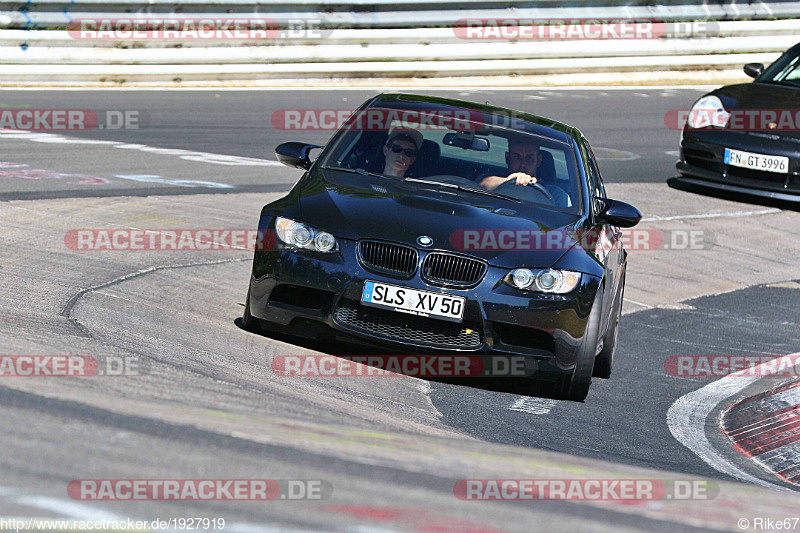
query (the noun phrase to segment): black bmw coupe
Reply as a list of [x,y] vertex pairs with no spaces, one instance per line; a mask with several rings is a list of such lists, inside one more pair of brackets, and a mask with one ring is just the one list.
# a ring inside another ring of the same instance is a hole
[[750,83],[725,86],[711,92],[699,99],[688,112],[686,122],[682,131],[680,157],[677,168],[681,176],[673,180],[678,184],[699,185],[733,193],[741,193],[784,201],[800,202],[800,43],[788,50],[766,69],[763,64],[750,63],[744,66],[744,72],[755,79]]
[[259,230],[274,235],[274,246],[256,251],[242,324],[250,330],[265,328],[303,336],[334,335],[408,353],[466,353],[490,357],[501,354],[535,358],[539,374],[546,375],[559,397],[579,401],[586,397],[592,377],[610,377],[622,304],[627,260],[619,228],[637,225],[641,215],[633,206],[608,198],[589,143],[576,128],[552,120],[498,107],[435,97],[384,93],[367,101],[346,122],[312,162],[310,154],[316,146],[288,141],[275,149],[282,163],[306,171],[288,195],[262,208]]

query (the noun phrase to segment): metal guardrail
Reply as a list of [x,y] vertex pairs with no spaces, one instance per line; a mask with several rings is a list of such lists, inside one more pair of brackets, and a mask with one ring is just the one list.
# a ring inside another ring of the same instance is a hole
[[[657,6],[646,0],[628,0],[625,5],[611,5],[610,0],[541,0],[511,8],[507,0],[263,0],[153,0],[148,3],[125,0],[77,0],[68,4],[46,0],[30,0],[24,4],[0,1],[0,53],[0,82],[33,81],[63,82],[209,80],[257,80],[290,78],[491,76],[504,75],[557,76],[583,73],[612,80],[621,73],[647,73],[667,79],[673,73],[716,71],[735,72],[744,62],[772,62],[780,52],[797,42],[800,31],[800,1],[702,4],[681,0],[664,0]],[[166,15],[183,18],[247,16],[326,28],[324,35],[311,33],[292,38],[217,40],[176,39],[135,41],[115,39],[81,40],[62,28],[75,19],[162,18]],[[598,19],[672,20],[660,38],[634,41],[622,39],[578,40],[562,39],[464,40],[453,30],[455,22],[465,18],[555,20]],[[695,27],[685,21],[705,21]]]
[[632,65],[643,66],[654,57],[664,58],[679,57],[687,66],[694,63],[693,57],[705,57],[704,64],[725,64],[731,56],[746,54],[771,55],[797,43],[795,35],[776,35],[767,40],[760,36],[693,40],[661,40],[640,42],[633,51],[629,43],[613,42],[601,46],[593,45],[594,50],[587,52],[586,43],[573,41],[552,43],[548,46],[533,46],[529,43],[515,42],[451,42],[403,45],[380,43],[365,47],[358,44],[306,44],[265,46],[156,48],[76,48],[61,46],[31,46],[24,50],[19,46],[0,46],[0,56],[4,65],[18,64],[22,65],[51,64],[74,65],[81,64],[104,65],[123,64],[134,65],[249,64],[336,64],[332,68],[341,70],[353,68],[352,63],[381,62],[380,70],[392,69],[391,64],[415,61],[441,62],[452,61],[473,62],[471,70],[484,70],[501,61],[510,61],[519,66],[525,61],[536,60],[550,71],[560,71],[586,64],[598,69],[618,65],[622,59]]

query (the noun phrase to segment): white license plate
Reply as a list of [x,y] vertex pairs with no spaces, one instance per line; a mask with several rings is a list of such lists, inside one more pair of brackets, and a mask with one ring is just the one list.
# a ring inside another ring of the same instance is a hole
[[776,156],[753,153],[726,148],[724,154],[724,164],[745,168],[769,172],[788,174],[789,158],[784,156]]
[[388,309],[399,312],[425,317],[429,317],[456,322],[462,322],[466,299],[467,298],[448,294],[428,291],[421,291],[407,287],[397,286],[371,281],[365,281],[361,302],[366,305]]

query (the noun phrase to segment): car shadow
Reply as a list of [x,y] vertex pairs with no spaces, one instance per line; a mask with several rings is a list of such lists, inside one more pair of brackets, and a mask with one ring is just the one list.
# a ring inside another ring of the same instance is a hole
[[696,184],[683,182],[679,177],[668,178],[667,183],[670,188],[687,192],[741,203],[771,207],[788,210],[800,210],[800,202],[791,202],[783,200],[772,199],[754,195],[725,191],[711,187],[706,187]]
[[[346,359],[370,356],[399,356],[412,355],[407,352],[397,351],[339,339],[333,330],[323,325],[321,330],[315,331],[316,338],[302,337],[264,328],[257,332],[252,332],[243,327],[242,317],[234,319],[234,324],[241,329],[270,339]],[[428,377],[412,376],[431,382],[449,385],[462,386],[489,391],[552,399],[560,399],[557,390],[557,385],[553,376],[533,377]],[[422,354],[439,356],[456,355],[463,356],[469,354],[440,352],[433,354]],[[376,368],[381,368],[375,365],[367,365]]]

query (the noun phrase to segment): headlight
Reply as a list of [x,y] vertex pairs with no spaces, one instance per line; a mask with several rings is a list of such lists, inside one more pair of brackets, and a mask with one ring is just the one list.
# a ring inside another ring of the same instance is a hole
[[335,237],[329,233],[317,230],[309,226],[293,220],[281,217],[277,217],[276,222],[276,232],[278,237],[283,243],[300,248],[319,251],[324,253],[335,252],[338,248]]
[[504,279],[504,283],[515,288],[525,290],[554,294],[565,294],[573,290],[578,284],[581,278],[581,274],[573,271],[550,269],[540,270],[532,270],[524,268],[512,270]]
[[691,128],[697,129],[712,126],[722,128],[726,126],[730,118],[730,113],[726,111],[720,99],[715,96],[704,96],[697,101],[692,108],[687,119],[687,125]]

